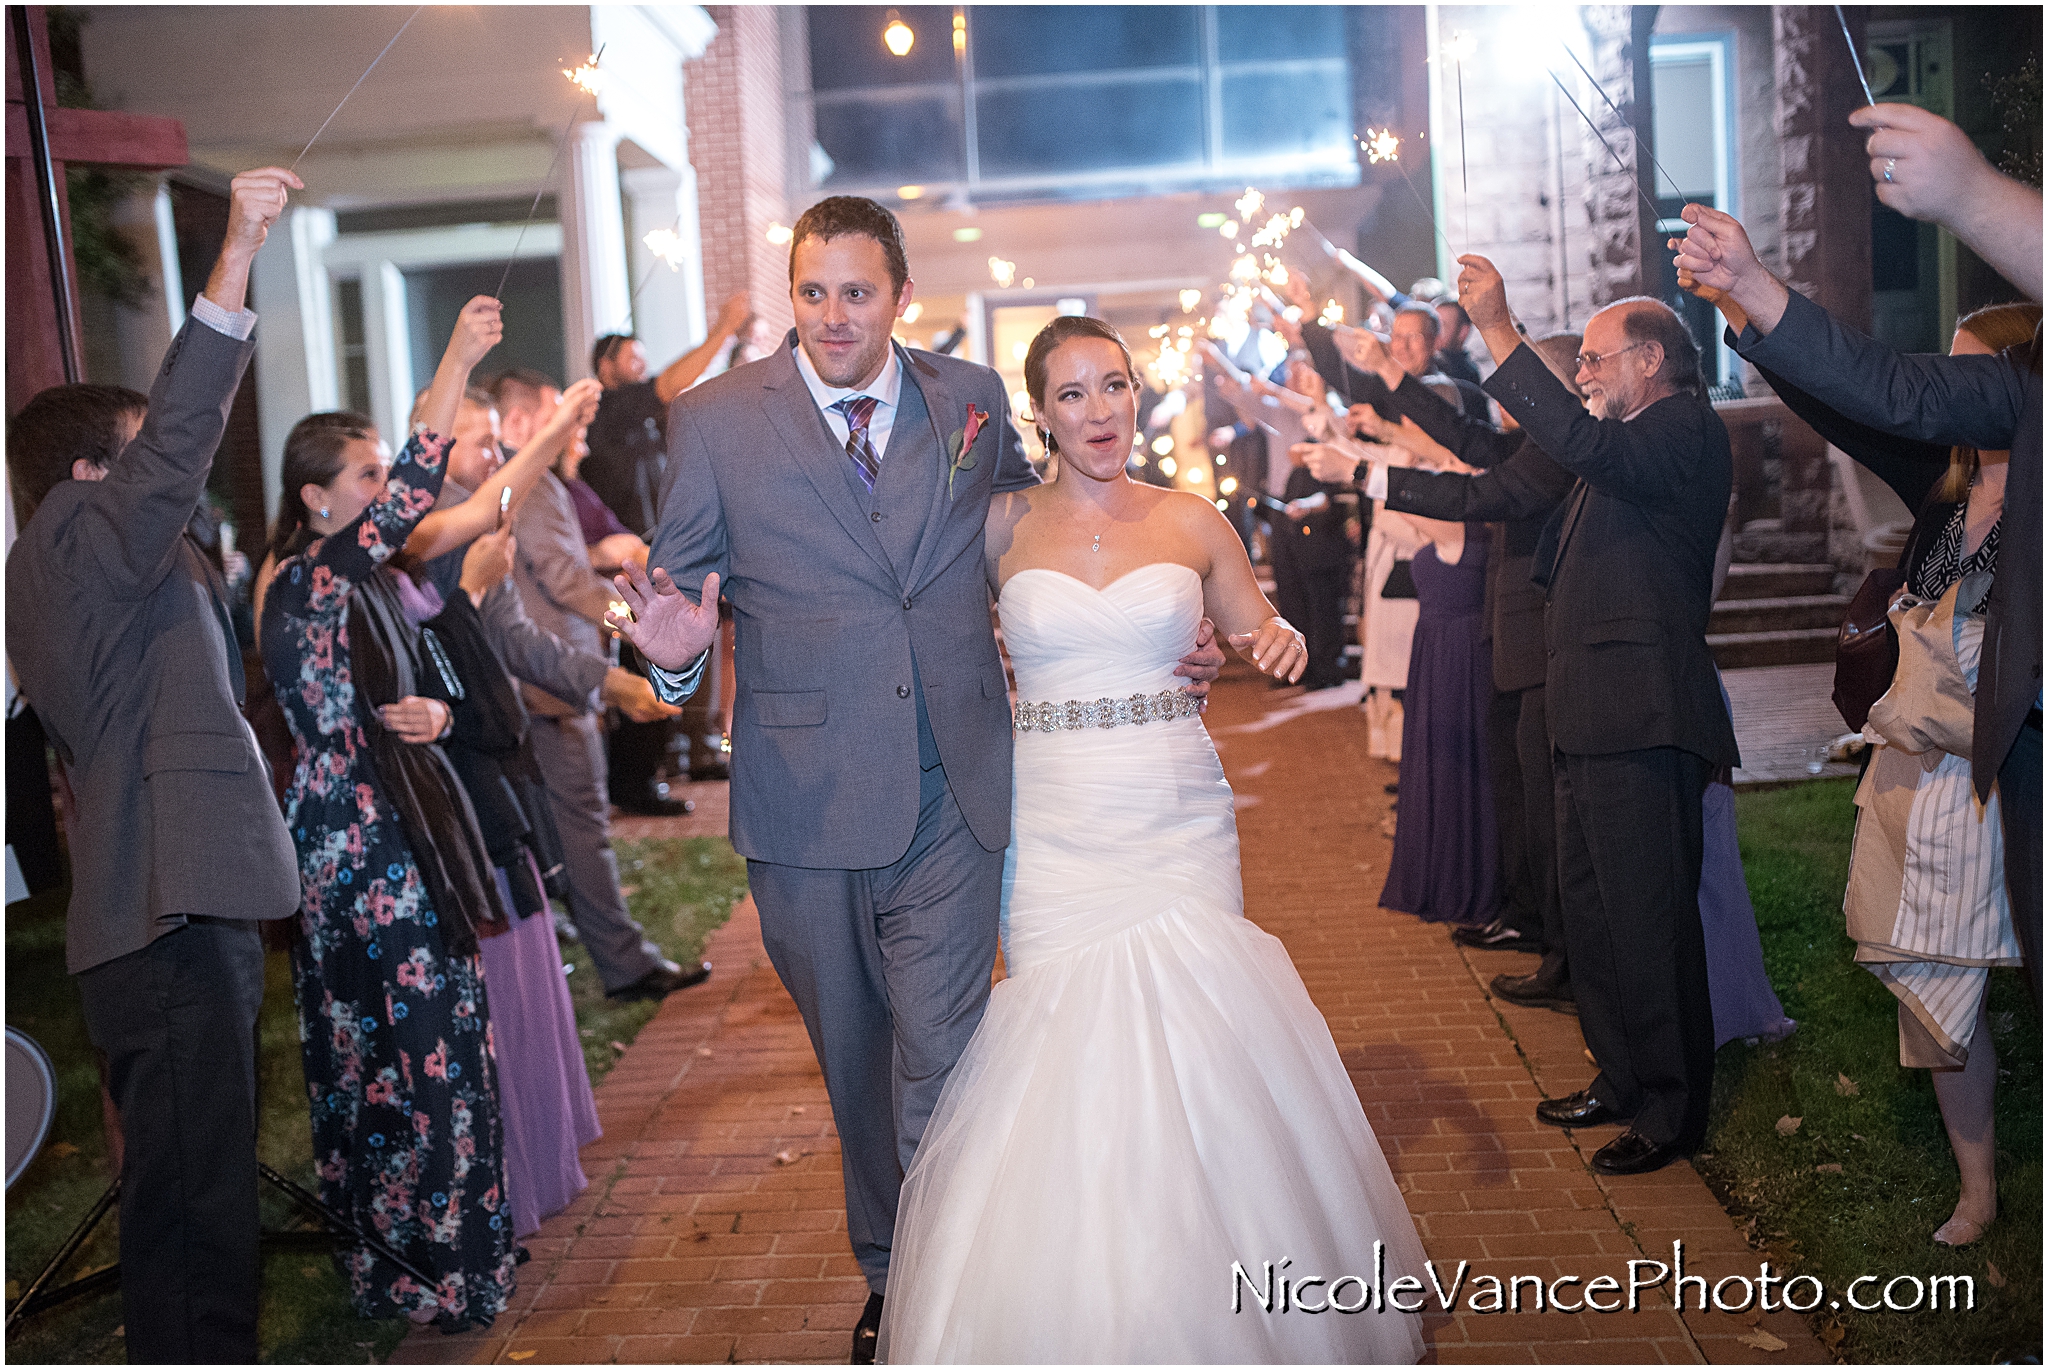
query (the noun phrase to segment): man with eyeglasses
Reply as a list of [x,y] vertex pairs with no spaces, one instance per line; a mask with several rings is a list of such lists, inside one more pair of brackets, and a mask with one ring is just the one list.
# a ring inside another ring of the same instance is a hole
[[1626,1122],[1629,1128],[1596,1151],[1593,1167],[1608,1174],[1645,1173],[1691,1153],[1705,1137],[1715,1041],[1698,896],[1703,844],[1702,795],[1715,771],[1738,764],[1736,743],[1706,639],[1716,549],[1733,482],[1728,435],[1706,398],[1697,347],[1672,309],[1646,296],[1622,300],[1589,319],[1576,362],[1584,408],[1525,342],[1510,315],[1501,276],[1486,258],[1468,254],[1460,280],[1460,300],[1499,365],[1484,387],[1547,454],[1579,480],[1538,541],[1532,578],[1546,588],[1546,708],[1553,746],[1559,876],[1566,940],[1582,1030],[1600,1073],[1587,1089],[1537,1105],[1538,1121],[1568,1129]]

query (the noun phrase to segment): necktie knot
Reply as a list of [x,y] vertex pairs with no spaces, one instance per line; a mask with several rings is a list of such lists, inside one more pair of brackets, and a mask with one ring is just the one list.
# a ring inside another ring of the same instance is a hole
[[846,451],[864,485],[871,491],[879,474],[879,457],[869,436],[869,423],[878,400],[870,395],[857,395],[836,402],[830,407],[841,414],[849,425]]

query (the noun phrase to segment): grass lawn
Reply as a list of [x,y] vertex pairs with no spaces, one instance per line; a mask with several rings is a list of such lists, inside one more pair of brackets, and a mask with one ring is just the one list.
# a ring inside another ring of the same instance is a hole
[[[77,991],[63,964],[65,894],[58,892],[6,908],[6,1019],[39,1041],[52,1058],[59,1076],[59,1109],[49,1144],[6,1197],[7,1298],[12,1301],[87,1212],[109,1182],[97,1067],[84,1030]],[[322,1247],[266,1247],[259,1333],[265,1362],[357,1363],[386,1360],[407,1330],[399,1320],[362,1320],[352,1313],[345,1281]],[[632,912],[666,954],[686,964],[700,957],[705,937],[724,922],[745,887],[745,864],[723,839],[651,839],[616,843]],[[309,1190],[315,1186],[288,957],[270,954],[261,1019],[259,1156]],[[120,1299],[112,1293],[82,1298],[30,1319],[5,1348],[9,1362],[124,1362]],[[614,1004],[607,1000],[579,947],[563,953],[593,1084],[659,1007],[654,1003]],[[117,1218],[111,1213],[60,1281],[117,1261]],[[294,1209],[265,1186],[262,1202],[266,1230],[297,1225]]]
[[[1959,1182],[1928,1073],[1898,1064],[1895,999],[1872,975],[1854,965],[1841,910],[1853,825],[1852,782],[1835,780],[1738,795],[1739,839],[1770,978],[1799,1031],[1784,1043],[1751,1048],[1732,1042],[1717,1058],[1712,1129],[1696,1165],[1732,1214],[1750,1220],[1751,1239],[1771,1253],[1774,1269],[1816,1274],[1835,1298],[1859,1275],[1972,1276],[1975,1311],[1898,1313],[1841,1311],[1818,1316],[1815,1330],[1839,1357],[1855,1363],[1976,1363],[2038,1359],[2042,1349],[2042,1062],[2040,1021],[2017,970],[1993,971],[1990,1008],[2000,1069],[1996,1113],[2001,1216],[1980,1242],[1959,1250],[1934,1245],[1930,1236],[1954,1208]],[[1781,1136],[1780,1119],[1800,1119],[1797,1129]]]

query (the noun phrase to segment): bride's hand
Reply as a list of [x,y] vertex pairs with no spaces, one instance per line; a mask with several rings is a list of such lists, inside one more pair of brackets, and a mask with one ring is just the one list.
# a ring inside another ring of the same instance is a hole
[[1180,659],[1173,674],[1190,679],[1191,684],[1185,687],[1187,693],[1197,698],[1207,697],[1210,682],[1217,678],[1224,663],[1223,652],[1215,644],[1215,625],[1206,616],[1199,623],[1197,639],[1194,649]]
[[1249,657],[1260,671],[1292,684],[1299,680],[1306,666],[1307,654],[1303,635],[1283,618],[1276,615],[1266,620],[1255,632],[1230,635],[1229,644],[1243,656]]

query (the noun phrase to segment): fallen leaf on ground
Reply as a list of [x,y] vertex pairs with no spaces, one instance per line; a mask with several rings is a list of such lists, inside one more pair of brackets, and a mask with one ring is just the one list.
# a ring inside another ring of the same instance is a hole
[[790,1112],[794,1115],[803,1115],[806,1111],[806,1106],[792,1106]]
[[773,1159],[779,1165],[791,1165],[802,1159],[804,1153],[791,1149],[784,1149],[774,1154]]
[[1844,1166],[1839,1163],[1828,1163],[1815,1166],[1816,1173],[1831,1174],[1843,1174]]
[[1777,1133],[1782,1137],[1788,1137],[1797,1132],[1803,1121],[1803,1116],[1797,1117],[1786,1115],[1777,1120],[1775,1127]]
[[1838,1323],[1831,1323],[1820,1332],[1819,1337],[1826,1348],[1832,1352],[1838,1350],[1846,1335],[1846,1329]]
[[1986,1260],[1987,1281],[1995,1288],[2002,1288],[2007,1286],[2007,1280],[1994,1262]]
[[1850,1135],[1852,1139],[1861,1142],[1867,1140],[1860,1134],[1852,1133]]
[[713,1055],[712,1049],[708,1047],[699,1047],[695,1053],[700,1057],[709,1057]]
[[1750,1332],[1737,1337],[1738,1342],[1757,1350],[1772,1352],[1785,1350],[1789,1346],[1786,1341],[1759,1327]]
[[1845,1097],[1857,1097],[1860,1093],[1859,1086],[1844,1073],[1839,1073],[1834,1086],[1838,1095]]
[[608,1044],[615,1054],[623,1055],[627,1048],[625,1042],[614,1040]]
[[514,1351],[508,1353],[509,1359],[515,1361],[524,1361],[532,1358],[537,1355],[537,1351],[533,1350],[527,1350],[523,1351]]

